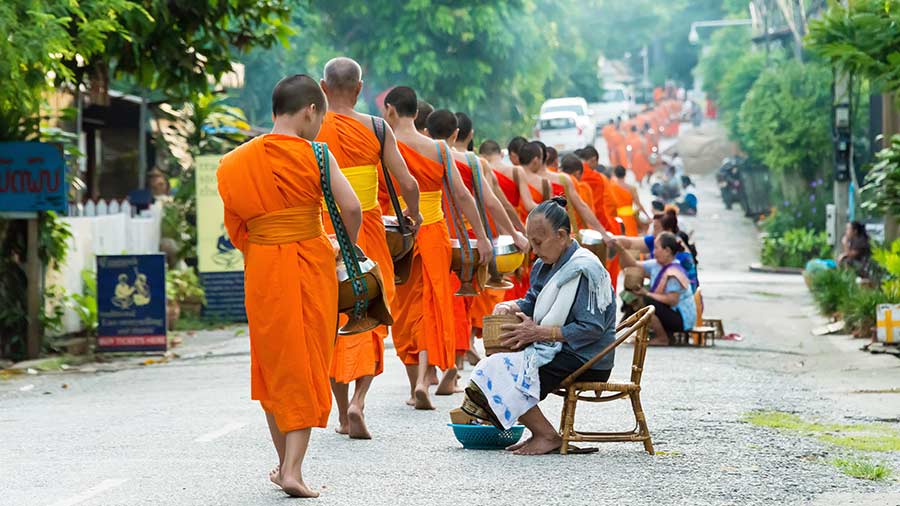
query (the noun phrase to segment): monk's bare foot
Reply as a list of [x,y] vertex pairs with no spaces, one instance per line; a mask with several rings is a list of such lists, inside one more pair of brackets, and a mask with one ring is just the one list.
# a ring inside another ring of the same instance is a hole
[[426,379],[429,386],[438,385],[439,382],[435,366],[430,366],[427,373]]
[[529,443],[530,443],[532,438],[528,438],[528,439],[521,441],[506,448],[505,449],[506,451],[515,452]]
[[415,409],[420,410],[435,410],[428,393],[427,387],[422,386],[416,388],[415,393],[415,401],[414,405]]
[[339,416],[339,423],[337,427],[335,427],[335,432],[339,434],[345,435],[349,434],[349,427],[350,423],[347,416]]
[[405,401],[406,405],[411,406],[415,406],[416,404],[416,400],[414,392],[411,397],[407,400]]
[[315,498],[319,497],[319,493],[308,487],[302,480],[298,480],[291,476],[283,476],[281,486],[283,491],[292,497],[305,498]]
[[349,435],[351,439],[372,439],[371,434],[367,428],[362,408],[356,406],[351,404],[348,411],[349,429]]
[[280,466],[276,466],[275,468],[270,471],[269,476],[270,481],[281,488]]
[[481,358],[480,356],[471,349],[466,352],[465,357],[469,364],[473,366],[477,365]]
[[514,452],[517,455],[543,455],[556,452],[562,446],[562,440],[557,434],[549,437],[543,437],[533,436],[528,443]]
[[435,392],[436,395],[444,396],[462,392],[465,390],[459,388],[456,384],[458,373],[454,367],[445,372],[442,379]]

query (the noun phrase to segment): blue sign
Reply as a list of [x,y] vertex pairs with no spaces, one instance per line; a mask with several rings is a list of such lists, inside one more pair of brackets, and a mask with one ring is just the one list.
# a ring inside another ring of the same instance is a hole
[[206,303],[202,311],[203,317],[213,319],[232,322],[247,322],[244,294],[244,272],[239,270],[234,272],[200,272],[200,280],[205,293]]
[[145,255],[121,255],[97,256],[97,297],[99,325],[96,351],[165,351],[167,347],[166,324],[165,263],[164,254],[149,254]]
[[65,163],[60,145],[36,142],[0,142],[0,212],[20,212],[53,211],[65,213],[67,205]]

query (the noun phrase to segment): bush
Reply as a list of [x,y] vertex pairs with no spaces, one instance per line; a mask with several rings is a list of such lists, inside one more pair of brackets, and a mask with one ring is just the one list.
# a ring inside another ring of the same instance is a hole
[[742,104],[756,81],[765,69],[765,54],[757,52],[758,53],[747,53],[732,63],[730,68],[721,79],[717,86],[718,105],[724,124],[732,139],[740,143],[739,120],[739,113]]
[[831,196],[831,190],[825,180],[821,179],[810,183],[806,194],[797,198],[786,198],[762,223],[762,229],[771,236],[783,236],[787,231],[797,228],[804,228],[819,232],[825,230],[826,214],[826,206]]
[[831,256],[831,248],[825,232],[817,232],[804,228],[793,228],[780,235],[769,235],[763,239],[762,260],[763,264],[770,266],[803,268],[808,261],[817,258],[827,258]]
[[740,108],[738,130],[740,143],[751,157],[759,160],[771,169],[776,186],[783,191],[792,189],[795,181],[816,181],[823,177],[831,165],[833,145],[831,127],[831,89],[832,73],[830,68],[814,62],[802,64],[794,60],[788,60],[766,70],[755,81]]
[[817,272],[812,275],[811,280],[810,287],[813,298],[821,313],[827,315],[833,315],[838,312],[839,307],[849,298],[851,289],[856,286],[856,274],[851,271],[843,269],[831,269]]
[[886,294],[877,289],[861,288],[854,281],[850,286],[846,299],[840,302],[838,309],[846,325],[846,329],[860,337],[873,337],[876,324],[876,313],[878,305],[893,302]]

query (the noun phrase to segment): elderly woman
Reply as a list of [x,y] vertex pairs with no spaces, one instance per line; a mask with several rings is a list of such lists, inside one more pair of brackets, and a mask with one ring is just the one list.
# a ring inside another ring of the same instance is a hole
[[[499,303],[493,313],[519,315],[521,323],[503,326],[503,344],[516,352],[495,354],[479,362],[472,374],[462,409],[470,415],[504,429],[511,427],[517,420],[531,431],[531,438],[507,449],[521,455],[535,455],[556,452],[561,445],[561,438],[539,408],[538,403],[559,386],[563,380],[614,341],[616,312],[610,276],[596,256],[571,239],[571,227],[564,197],[556,197],[542,203],[532,210],[527,219],[526,232],[537,259],[531,272],[531,287],[523,299]],[[607,381],[615,358],[611,353],[580,377],[586,381]]]
[[654,242],[654,258],[640,263],[626,251],[618,241],[612,241],[613,246],[620,254],[621,267],[639,267],[643,269],[644,277],[651,280],[650,290],[643,288],[631,292],[644,299],[644,303],[656,307],[651,322],[651,327],[654,337],[649,341],[649,345],[668,345],[674,332],[683,332],[691,330],[696,322],[696,306],[688,274],[677,259],[677,255],[683,251],[682,243],[672,232],[664,232],[657,235]]
[[660,213],[656,213],[653,217],[652,233],[643,237],[616,236],[615,239],[626,249],[648,254],[650,258],[654,258],[655,240],[658,235],[664,232],[669,232],[675,235],[681,246],[681,250],[676,254],[676,258],[686,272],[691,283],[692,290],[695,291],[700,286],[697,274],[697,251],[689,236],[679,228],[677,212],[670,207]]

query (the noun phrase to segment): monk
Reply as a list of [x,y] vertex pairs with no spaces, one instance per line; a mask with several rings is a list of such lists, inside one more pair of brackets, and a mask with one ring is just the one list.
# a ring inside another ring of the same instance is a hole
[[[329,370],[336,327],[338,298],[335,253],[322,224],[321,204],[323,196],[319,167],[310,141],[317,136],[326,111],[327,99],[315,80],[304,74],[284,78],[276,85],[272,97],[274,126],[271,134],[260,136],[224,156],[217,172],[219,191],[224,203],[224,221],[230,241],[243,253],[245,261],[245,301],[250,331],[251,359],[251,397],[262,405],[280,464],[269,477],[292,497],[318,497],[318,493],[304,483],[301,470],[313,427],[326,427],[330,411]],[[362,220],[360,204],[333,156],[329,156],[330,185],[351,241],[356,241]]]
[[[493,256],[493,248],[481,224],[475,201],[466,189],[446,142],[436,141],[420,133],[415,124],[418,101],[414,90],[404,85],[392,89],[384,98],[385,118],[397,137],[399,148],[413,176],[419,183],[424,220],[417,237],[413,262],[409,280],[397,288],[397,296],[392,308],[395,320],[392,334],[397,354],[406,366],[410,387],[410,403],[417,409],[434,409],[429,393],[428,370],[433,366],[445,371],[441,382],[452,388],[456,380],[455,355],[455,330],[452,311],[453,295],[450,278],[451,248],[447,224],[442,207],[443,194],[449,190],[453,201],[472,226],[477,238],[477,247],[482,264],[487,264]],[[444,176],[448,171],[450,188],[443,188]]]
[[[385,299],[389,303],[393,300],[395,291],[393,261],[387,244],[381,209],[378,199],[379,166],[383,160],[407,206],[405,213],[414,223],[413,230],[417,229],[422,220],[419,210],[419,190],[415,179],[410,175],[404,160],[399,151],[393,132],[382,120],[354,110],[363,84],[360,65],[350,58],[338,57],[327,62],[324,68],[324,78],[320,83],[330,106],[316,141],[326,143],[351,185],[362,206],[363,222],[357,244],[369,259],[377,263],[381,270]],[[337,432],[355,439],[370,439],[371,435],[365,423],[364,409],[366,395],[375,377],[383,372],[384,339],[387,335],[387,328],[381,327],[373,331],[337,337],[331,371],[332,387],[339,413]],[[374,130],[376,121],[383,125],[384,150]],[[353,397],[349,398],[349,383],[355,383]]]
[[614,176],[610,186],[613,190],[617,207],[617,215],[622,221],[625,227],[625,231],[624,235],[634,237],[639,235],[639,224],[635,215],[637,210],[650,219],[652,219],[642,204],[636,187],[627,183],[625,179],[627,172],[623,166],[617,166],[614,170]]
[[[500,145],[494,141],[488,140],[483,143],[479,149],[479,153],[490,163],[499,186],[510,206],[507,212],[514,224],[523,223],[527,215],[522,206],[518,182],[524,179],[524,173],[522,168],[516,165],[511,165],[504,160],[501,152]],[[514,287],[506,292],[504,300],[513,300],[521,298],[527,293],[530,284],[527,265],[523,265],[511,278]],[[509,153],[515,153],[527,140],[522,137],[515,137],[508,144]],[[518,230],[524,233],[524,226]],[[514,158],[518,161],[517,153]]]
[[632,125],[626,140],[629,156],[629,166],[639,184],[642,183],[646,176],[652,172],[646,145],[643,138],[640,134],[636,125]]
[[520,136],[516,136],[511,139],[508,143],[507,148],[507,156],[509,160],[510,165],[515,166],[521,166],[521,164],[518,155],[518,150],[528,142],[526,138]]
[[[580,180],[591,186],[592,192],[594,197],[593,208],[598,219],[603,226],[617,234],[621,233],[621,228],[615,220],[616,214],[616,199],[613,193],[612,184],[609,180],[603,168],[599,163],[599,154],[596,149],[591,146],[587,146],[578,152],[582,162],[583,171]],[[618,256],[605,264],[611,276],[613,286],[617,288],[617,280],[620,269]]]
[[614,120],[611,118],[601,131],[601,135],[606,143],[610,165],[614,166],[620,164],[618,143],[619,137],[616,125]]
[[[490,223],[486,232],[494,239],[500,235],[511,236],[515,245],[522,251],[528,251],[528,239],[519,230],[506,212],[508,205],[501,202],[506,199],[502,192],[495,193],[494,189],[497,185],[492,169],[488,161],[467,149],[474,136],[474,126],[468,115],[458,112],[454,115],[448,111],[436,111],[428,117],[429,132],[433,138],[446,140],[450,144],[457,167],[469,192],[476,198],[476,202],[485,213]],[[454,301],[457,329],[456,335],[457,367],[461,369],[463,358],[466,354],[474,354],[472,347],[474,337],[480,334],[483,316],[491,314],[495,305],[503,300],[504,291],[483,288],[482,293],[474,297],[455,297]],[[474,189],[474,170],[469,164],[469,157],[475,159],[480,166],[480,173],[484,181],[482,185],[483,201],[478,201]],[[438,395],[446,395],[454,392],[448,391],[437,391]],[[523,227],[521,221],[516,217],[519,227]]]
[[524,169],[525,178],[520,183],[520,192],[525,209],[530,212],[539,203],[544,200],[542,193],[545,184],[549,183],[552,195],[564,195],[573,207],[575,214],[590,228],[601,232],[605,237],[609,235],[605,227],[601,225],[592,209],[582,200],[576,189],[572,178],[566,174],[555,174],[548,171],[544,162],[542,145],[537,142],[529,142],[520,149],[518,155]]
[[428,136],[426,121],[428,116],[434,111],[434,106],[423,100],[417,100],[417,113],[414,124],[417,131],[423,135]]
[[552,172],[558,172],[560,167],[559,152],[553,147],[549,145],[546,149],[547,154],[547,158],[545,163],[548,169]]

